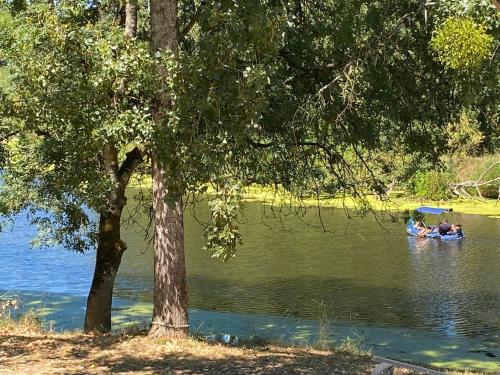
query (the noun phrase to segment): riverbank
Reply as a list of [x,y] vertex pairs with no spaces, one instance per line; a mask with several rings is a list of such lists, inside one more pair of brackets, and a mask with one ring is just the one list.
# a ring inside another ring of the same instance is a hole
[[73,374],[131,373],[136,374],[298,374],[306,373],[323,374],[369,374],[374,365],[369,356],[354,355],[347,352],[322,351],[309,348],[285,347],[271,345],[232,347],[200,341],[193,338],[171,341],[148,338],[145,332],[125,332],[107,335],[87,335],[80,332],[49,333],[36,329],[36,325],[2,324],[0,321],[0,374],[52,374],[56,373]]
[[[0,321],[0,373],[5,374],[91,374],[114,373],[141,374],[317,374],[369,374],[376,365],[367,354],[354,353],[347,350],[320,350],[312,348],[288,347],[272,344],[246,345],[235,347],[209,343],[192,338],[181,340],[165,340],[148,338],[145,332],[129,330],[114,334],[102,335],[89,335],[78,332],[53,333],[45,332],[39,328],[36,321],[27,319],[20,323],[9,320]],[[406,370],[398,369],[394,374],[413,374]],[[454,372],[448,374],[473,374],[466,372]]]
[[[258,202],[278,208],[285,206],[299,207],[344,208],[354,211],[357,210],[364,212],[370,209],[377,212],[389,212],[393,214],[407,210],[412,210],[421,205],[440,207],[453,208],[454,212],[465,214],[480,215],[486,216],[492,218],[500,218],[500,200],[494,199],[473,199],[451,199],[438,201],[418,199],[405,192],[393,192],[390,196],[383,200],[377,198],[373,195],[366,195],[364,203],[360,203],[360,200],[354,200],[351,196],[341,197],[322,196],[318,197],[305,197],[301,199],[292,196],[284,190],[275,190],[271,188],[257,185],[254,185],[244,188],[242,196],[244,202]],[[129,196],[134,196],[138,190],[148,188],[151,183],[150,177],[146,177],[133,181],[129,187]],[[208,189],[207,193],[209,197],[213,193],[213,189]]]
[[[482,215],[492,218],[500,218],[500,201],[493,199],[452,199],[440,201],[435,201],[419,199],[414,198],[405,194],[396,192],[392,194],[385,200],[378,199],[373,195],[367,195],[365,201],[373,211],[395,213],[407,210],[412,210],[419,206],[427,206],[453,208],[454,212],[465,214]],[[365,210],[368,206],[365,206],[351,197],[330,197],[326,196],[318,197],[308,197],[298,200],[290,197],[287,193],[257,186],[253,186],[246,189],[243,196],[245,201],[253,201],[275,206],[286,205],[310,207],[333,208],[345,208],[351,210]]]

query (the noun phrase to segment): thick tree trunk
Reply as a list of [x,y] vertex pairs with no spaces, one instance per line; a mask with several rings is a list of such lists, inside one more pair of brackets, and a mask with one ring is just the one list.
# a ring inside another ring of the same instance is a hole
[[[182,205],[180,198],[173,207],[169,207],[165,201],[166,195],[165,178],[162,165],[153,154],[153,203],[155,215],[154,260],[154,309],[150,336],[159,337],[184,337],[188,334],[187,289],[184,250],[184,235]],[[151,0],[151,24],[152,46],[154,51],[168,49],[175,55],[178,49],[177,12],[177,0]],[[171,101],[166,90],[158,98],[153,114],[156,125],[161,126],[162,116],[171,106]]]
[[184,236],[182,203],[177,201],[174,208],[169,207],[165,201],[165,194],[164,177],[159,164],[153,159],[153,190],[155,227],[154,246],[154,305],[152,325],[149,336],[160,337],[185,337],[188,332],[188,315],[187,311],[188,301],[184,249]]
[[125,244],[120,238],[120,215],[116,215],[108,211],[106,214],[101,214],[99,225],[99,237],[96,258],[96,263],[93,280],[87,302],[87,305],[84,330],[88,332],[92,331],[97,332],[109,332],[111,329],[111,318],[112,296],[113,288],[116,274],[120,264],[123,252],[126,248]]

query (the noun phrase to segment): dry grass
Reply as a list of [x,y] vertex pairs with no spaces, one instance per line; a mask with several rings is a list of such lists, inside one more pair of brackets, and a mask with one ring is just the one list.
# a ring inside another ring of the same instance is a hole
[[[312,348],[286,347],[274,344],[240,347],[231,347],[218,344],[210,344],[193,338],[181,340],[164,340],[148,338],[144,332],[133,328],[117,334],[99,335],[88,335],[81,332],[47,333],[41,329],[39,321],[32,312],[17,320],[5,318],[0,319],[0,374],[132,374],[205,374],[209,375],[222,374],[319,374],[344,375],[369,374],[376,365],[369,356],[344,350],[321,350]],[[397,368],[394,375],[410,375],[414,373]],[[450,372],[449,375],[473,375],[469,372]]]
[[144,333],[105,335],[86,335],[80,332],[55,334],[42,332],[37,329],[31,331],[25,327],[19,328],[11,324],[1,324],[0,329],[0,374],[94,374],[117,373],[152,374],[369,374],[374,365],[369,357],[355,356],[345,353],[296,347],[288,348],[271,345],[253,348],[243,347],[229,347],[217,344],[210,344],[192,339],[170,341],[149,339]]
[[37,315],[33,310],[29,310],[18,319],[14,319],[7,315],[0,314],[0,332],[6,332],[10,331],[22,334],[27,333],[39,333],[43,332],[41,321]]

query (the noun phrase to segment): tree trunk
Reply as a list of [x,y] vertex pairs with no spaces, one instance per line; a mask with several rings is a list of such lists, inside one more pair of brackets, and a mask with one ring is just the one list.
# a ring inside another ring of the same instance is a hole
[[137,17],[138,11],[137,0],[127,0],[125,7],[125,36],[128,38],[133,38],[136,36],[137,28]]
[[116,274],[120,264],[123,252],[126,248],[125,244],[120,238],[120,215],[116,215],[111,212],[100,215],[99,230],[99,237],[96,258],[96,263],[93,280],[88,298],[84,328],[85,332],[95,331],[96,332],[109,332],[111,329],[111,318],[112,296],[113,288]]
[[149,336],[174,338],[187,336],[188,330],[188,315],[187,311],[188,303],[184,249],[184,236],[182,203],[177,201],[173,208],[169,207],[165,201],[165,190],[163,173],[158,162],[153,159],[153,190],[155,227],[154,246],[154,306],[152,324]]
[[[188,334],[187,291],[184,248],[184,235],[182,205],[180,198],[173,207],[169,207],[165,201],[166,192],[164,171],[160,161],[153,155],[152,160],[153,182],[153,205],[155,214],[154,261],[154,306],[151,330],[149,334],[154,337],[184,337]],[[168,49],[176,56],[178,49],[177,12],[177,0],[151,0],[151,29],[152,47],[154,51]],[[153,113],[154,122],[160,127],[163,115],[172,105],[168,93],[165,89],[158,97]]]

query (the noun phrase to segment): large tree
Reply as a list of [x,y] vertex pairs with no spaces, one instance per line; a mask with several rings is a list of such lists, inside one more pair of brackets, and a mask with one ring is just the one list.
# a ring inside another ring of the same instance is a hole
[[[154,308],[150,335],[155,336],[181,337],[188,334],[188,300],[184,248],[184,238],[182,197],[178,194],[168,201],[166,179],[176,178],[169,173],[166,165],[157,154],[157,150],[154,150],[152,160],[153,190],[154,232]],[[154,52],[166,50],[175,62],[178,54],[178,25],[177,0],[151,1],[151,46]],[[168,117],[172,112],[173,100],[171,91],[165,87],[158,95],[153,110],[153,117],[157,134],[160,139],[164,121],[168,123]],[[168,80],[169,73],[165,67],[159,67],[160,73]],[[169,148],[167,152],[172,155],[177,151]],[[167,146],[160,142],[157,147],[162,148]]]
[[[252,183],[280,187],[298,199],[304,194],[345,194],[356,197],[362,212],[368,208],[363,196],[368,191],[383,195],[384,188],[381,176],[392,164],[392,159],[402,153],[416,155],[415,160],[437,162],[439,156],[447,150],[445,128],[479,90],[471,81],[460,79],[461,74],[445,68],[429,47],[435,26],[439,26],[441,12],[418,1],[325,1],[321,2],[295,1],[222,1],[214,4],[202,2],[179,2],[181,11],[177,17],[177,0],[161,1],[153,0],[151,4],[152,38],[154,48],[169,48],[173,53],[169,71],[164,71],[166,79],[171,82],[163,116],[156,119],[156,159],[162,170],[165,198],[171,211],[157,218],[155,254],[155,301],[152,335],[181,335],[186,327],[186,294],[182,235],[181,197],[200,191],[208,181],[213,185],[216,194],[211,202],[212,218],[207,228],[208,246],[214,256],[230,259],[239,240],[236,218],[240,200],[240,187]],[[492,71],[485,55],[473,75],[484,78]],[[179,52],[175,41],[177,37],[176,24],[191,32],[182,34]],[[485,6],[483,16],[491,16],[495,11]],[[374,158],[382,152],[386,158]]]

